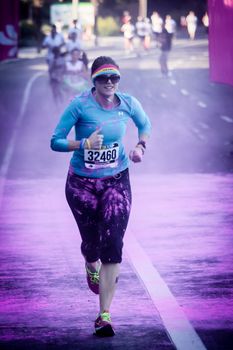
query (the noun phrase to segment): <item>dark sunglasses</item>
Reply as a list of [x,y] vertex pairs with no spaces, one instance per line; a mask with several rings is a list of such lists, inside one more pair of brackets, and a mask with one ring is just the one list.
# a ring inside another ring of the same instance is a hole
[[111,75],[101,75],[96,77],[95,80],[96,81],[101,84],[106,84],[109,80],[114,84],[118,83],[120,80],[120,76],[115,74]]

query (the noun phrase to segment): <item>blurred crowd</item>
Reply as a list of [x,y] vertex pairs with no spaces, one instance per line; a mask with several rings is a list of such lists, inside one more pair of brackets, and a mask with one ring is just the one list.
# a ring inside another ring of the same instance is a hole
[[[59,27],[59,23],[52,25],[50,33],[44,38],[42,47],[47,49],[47,54],[46,59],[48,66],[49,79],[54,97],[56,103],[63,100],[65,95],[71,96],[80,92],[89,86],[88,61],[87,53],[84,51],[82,27],[76,18],[70,27],[66,36],[62,32],[62,28]],[[140,50],[147,51],[150,49],[153,41],[155,47],[160,50],[159,62],[162,75],[169,76],[168,61],[168,57],[172,47],[172,39],[176,36],[177,28],[177,23],[169,13],[163,18],[157,11],[153,11],[150,17],[146,17],[138,16],[134,24],[132,18],[129,12],[125,11],[122,17],[121,29],[124,39],[124,48],[126,55],[136,50],[140,56]],[[186,29],[190,40],[195,40],[197,27],[198,23],[198,19],[194,12],[190,11],[186,17],[182,16],[178,25]],[[201,20],[208,33],[209,19],[206,12]]]
[[48,66],[49,79],[53,94],[56,103],[62,102],[65,96],[69,96],[75,93],[79,93],[89,85],[88,80],[88,58],[86,53],[83,49],[82,36],[82,30],[77,20],[73,20],[72,26],[69,28],[67,40],[59,30],[58,32],[57,26],[53,24],[50,33],[43,40],[42,47],[47,49],[46,61]]
[[[157,11],[153,11],[151,17],[146,17],[138,16],[136,22],[133,24],[130,12],[125,11],[122,18],[122,24],[121,28],[124,38],[124,46],[126,54],[133,52],[138,47],[145,50],[150,50],[152,41],[156,42],[154,46],[160,49],[159,61],[161,72],[163,76],[169,76],[170,73],[168,67],[168,57],[172,47],[172,40],[176,34],[177,28],[177,24],[170,14],[168,14],[163,18]],[[198,23],[198,19],[194,12],[190,11],[186,16],[181,16],[179,25],[187,30],[188,37],[192,40],[195,40]],[[208,33],[209,20],[207,12],[206,12],[202,19],[202,23],[205,27]]]
[[[137,44],[137,41],[139,41],[140,45],[146,50],[150,49],[152,40],[155,40],[156,46],[159,47],[161,46],[161,40],[164,41],[163,34],[166,31],[172,38],[176,34],[177,28],[177,24],[170,14],[168,14],[163,18],[157,11],[153,11],[151,17],[146,17],[138,16],[135,23],[132,22],[132,18],[129,12],[125,11],[122,18],[122,23],[121,30],[123,34],[124,38],[125,52],[132,52]],[[185,18],[185,16],[181,16],[179,25],[187,30],[188,35],[191,40],[195,39],[198,22],[198,18],[193,11],[190,11]],[[202,22],[208,32],[209,21],[207,12],[202,18]]]

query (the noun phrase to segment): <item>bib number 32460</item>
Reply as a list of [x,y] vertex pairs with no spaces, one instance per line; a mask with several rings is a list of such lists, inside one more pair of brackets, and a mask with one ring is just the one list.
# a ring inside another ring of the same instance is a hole
[[84,151],[84,155],[85,167],[93,169],[111,167],[116,167],[118,162],[117,162],[119,154],[119,146],[117,145],[113,147],[99,150],[93,149],[85,149]]

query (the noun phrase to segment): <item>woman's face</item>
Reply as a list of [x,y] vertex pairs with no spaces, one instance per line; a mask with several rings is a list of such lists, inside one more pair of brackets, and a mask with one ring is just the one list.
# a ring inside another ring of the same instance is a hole
[[95,87],[97,92],[103,96],[108,97],[110,97],[114,95],[118,88],[120,78],[116,78],[119,76],[115,75],[101,75],[95,79]]
[[71,57],[72,61],[76,61],[74,62],[78,61],[78,60],[80,56],[80,54],[78,50],[74,50],[71,55]]

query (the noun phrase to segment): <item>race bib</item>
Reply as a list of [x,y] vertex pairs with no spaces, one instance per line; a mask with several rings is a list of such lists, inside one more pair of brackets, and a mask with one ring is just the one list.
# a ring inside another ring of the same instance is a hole
[[84,157],[85,167],[91,169],[96,169],[109,167],[112,168],[116,167],[118,164],[119,151],[119,147],[117,143],[113,143],[115,144],[113,146],[98,150],[96,149],[85,149],[84,152]]

